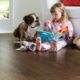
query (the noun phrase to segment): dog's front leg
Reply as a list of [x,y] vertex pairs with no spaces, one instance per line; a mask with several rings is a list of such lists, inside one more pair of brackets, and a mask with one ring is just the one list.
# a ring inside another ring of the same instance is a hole
[[33,39],[32,37],[33,42],[35,42],[37,37],[38,37],[38,33],[37,31],[34,35]]
[[26,39],[25,36],[26,38],[24,30],[20,30],[20,43],[22,46],[22,41],[23,41]]

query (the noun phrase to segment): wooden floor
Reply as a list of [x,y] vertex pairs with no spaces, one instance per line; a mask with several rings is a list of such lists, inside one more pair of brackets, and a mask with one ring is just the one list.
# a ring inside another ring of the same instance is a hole
[[37,52],[21,51],[16,51],[16,46],[18,47],[18,45],[17,45],[14,44],[15,38],[10,34],[0,34],[0,80],[80,80],[80,51],[75,49],[65,48],[60,51],[56,53],[52,52],[53,53],[47,52]]

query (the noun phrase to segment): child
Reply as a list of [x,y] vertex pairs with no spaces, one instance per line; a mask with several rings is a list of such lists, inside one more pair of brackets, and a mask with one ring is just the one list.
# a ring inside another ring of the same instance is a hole
[[[55,45],[56,43],[56,51],[57,51],[61,49],[67,45],[68,44],[68,40],[70,40],[73,36],[73,28],[72,23],[68,20],[68,16],[66,12],[63,4],[61,3],[57,3],[55,4],[51,7],[50,12],[52,16],[52,19],[51,20],[47,20],[44,25],[44,31],[48,31],[52,33],[55,32],[56,32],[65,27],[67,27],[68,31],[67,35],[67,39],[56,41],[51,42]],[[61,36],[62,34],[63,33],[59,33],[58,36]],[[55,50],[54,48],[53,50]]]

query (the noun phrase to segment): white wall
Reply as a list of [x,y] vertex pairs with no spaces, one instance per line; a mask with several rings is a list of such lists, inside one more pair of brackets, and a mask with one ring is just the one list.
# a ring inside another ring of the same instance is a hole
[[42,8],[43,10],[42,14],[43,12],[43,21],[48,20],[46,19],[50,19],[51,14],[50,13],[50,7],[57,2],[59,2],[59,0],[42,0],[42,4],[43,8]]
[[[0,22],[0,33],[12,32],[22,20],[23,16],[29,13],[34,12],[39,16],[41,21],[44,22],[45,20],[50,18],[50,14],[49,10],[52,5],[57,2],[59,2],[59,0],[10,0],[10,19],[9,20],[1,21]],[[72,21],[74,25],[75,30],[78,35],[80,35],[80,7],[69,7],[65,8],[67,9]]]
[[10,0],[10,19],[8,20],[0,21],[0,33],[3,33],[12,32],[22,20],[23,16],[29,13],[34,12],[37,14],[42,22],[49,16],[48,13],[49,13],[47,9],[48,9],[49,5],[48,7],[47,3],[52,4],[50,3],[55,2],[59,0],[54,1],[56,0],[47,0],[49,1],[45,0]]
[[41,4],[41,0],[14,0],[13,5],[14,9],[13,10],[13,17],[14,15],[13,20],[13,31],[17,25],[22,21],[24,15],[25,15],[29,13],[35,12],[40,18],[41,21],[42,19],[42,11]]
[[[80,7],[65,7],[68,13],[71,18],[71,20],[73,24],[75,33],[77,34],[75,35],[80,35]],[[51,16],[49,15],[51,15],[49,11],[50,7],[55,3],[61,1],[59,0],[47,0],[45,3],[45,0],[43,0],[43,21],[47,20],[45,19],[50,19]]]
[[8,20],[0,21],[0,33],[2,33],[13,32],[13,31],[22,20],[23,16],[29,13],[35,12],[40,18],[41,22],[42,20],[42,6],[41,2],[42,4],[41,0],[10,0],[10,19]]
[[80,35],[80,7],[66,7],[66,9],[70,17],[73,24],[75,33],[76,35]]

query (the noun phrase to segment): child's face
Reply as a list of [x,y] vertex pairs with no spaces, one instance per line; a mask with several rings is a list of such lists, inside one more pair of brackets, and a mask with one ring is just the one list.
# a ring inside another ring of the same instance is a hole
[[52,17],[55,21],[60,19],[62,15],[62,14],[59,8],[57,8],[56,7],[55,12],[51,13],[52,15]]

